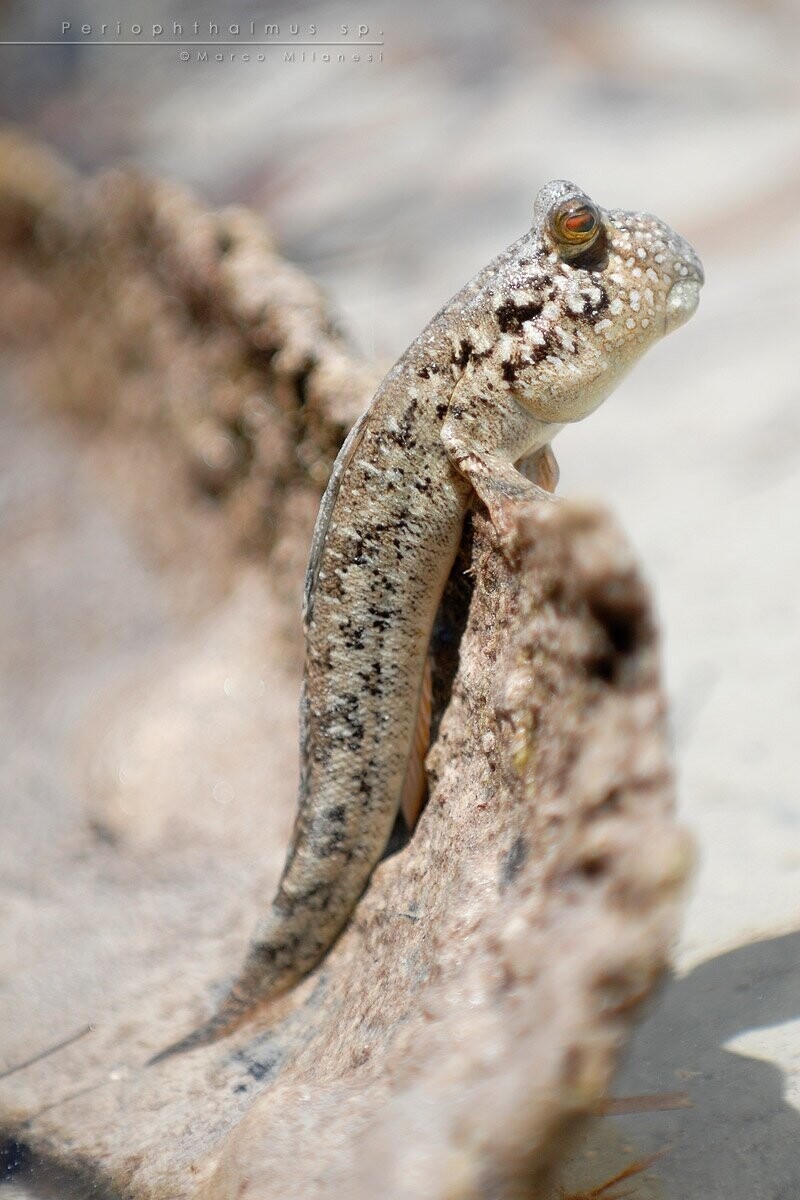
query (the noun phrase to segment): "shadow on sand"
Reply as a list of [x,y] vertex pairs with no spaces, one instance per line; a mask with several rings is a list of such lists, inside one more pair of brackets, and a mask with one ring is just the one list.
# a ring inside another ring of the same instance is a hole
[[800,1112],[785,1101],[786,1078],[778,1067],[724,1048],[725,1044],[746,1031],[774,1026],[800,1019],[800,932],[748,944],[700,964],[685,977],[671,981],[664,989],[633,1038],[614,1088],[618,1096],[683,1090],[690,1094],[693,1108],[607,1119],[640,1156],[670,1147],[654,1169],[667,1200],[800,1200]]

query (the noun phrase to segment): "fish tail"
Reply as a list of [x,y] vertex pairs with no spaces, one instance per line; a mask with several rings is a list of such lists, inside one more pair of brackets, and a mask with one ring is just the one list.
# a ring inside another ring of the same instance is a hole
[[244,1019],[252,1007],[251,1002],[233,990],[219,1008],[208,1020],[184,1037],[168,1046],[149,1059],[146,1066],[153,1066],[179,1054],[212,1044],[232,1032]]
[[284,992],[296,981],[298,974],[292,967],[291,961],[276,963],[276,955],[284,948],[279,940],[265,941],[260,939],[252,944],[244,965],[238,977],[220,1006],[207,1021],[178,1041],[170,1045],[150,1059],[146,1065],[151,1066],[179,1054],[210,1045],[231,1033],[247,1020],[256,1008]]

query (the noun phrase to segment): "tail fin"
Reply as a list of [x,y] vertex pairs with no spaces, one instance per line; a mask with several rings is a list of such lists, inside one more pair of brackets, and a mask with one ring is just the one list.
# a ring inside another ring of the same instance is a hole
[[148,1060],[146,1066],[150,1067],[179,1054],[212,1044],[230,1033],[240,1024],[252,1008],[252,999],[246,999],[235,991],[231,991],[217,1012],[203,1024],[181,1039],[167,1047]]
[[303,972],[298,966],[291,942],[286,942],[286,919],[277,914],[273,911],[259,937],[251,943],[247,956],[235,982],[217,1010],[207,1021],[185,1037],[161,1051],[148,1061],[147,1066],[159,1063],[177,1054],[212,1044],[231,1033],[247,1020],[257,1008],[281,994],[294,984]]

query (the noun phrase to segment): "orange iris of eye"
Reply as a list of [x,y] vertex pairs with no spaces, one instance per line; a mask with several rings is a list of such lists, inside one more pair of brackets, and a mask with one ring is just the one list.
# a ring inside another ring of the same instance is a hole
[[583,234],[591,232],[595,225],[595,218],[591,211],[586,208],[563,218],[563,227],[566,232],[572,234]]

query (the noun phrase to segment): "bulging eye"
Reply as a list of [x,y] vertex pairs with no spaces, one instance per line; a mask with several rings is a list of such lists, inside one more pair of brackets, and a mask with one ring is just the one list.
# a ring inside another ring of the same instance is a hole
[[560,206],[552,216],[552,229],[555,239],[566,247],[584,246],[590,243],[597,235],[601,227],[600,216],[595,206],[589,203],[577,204],[573,201]]

